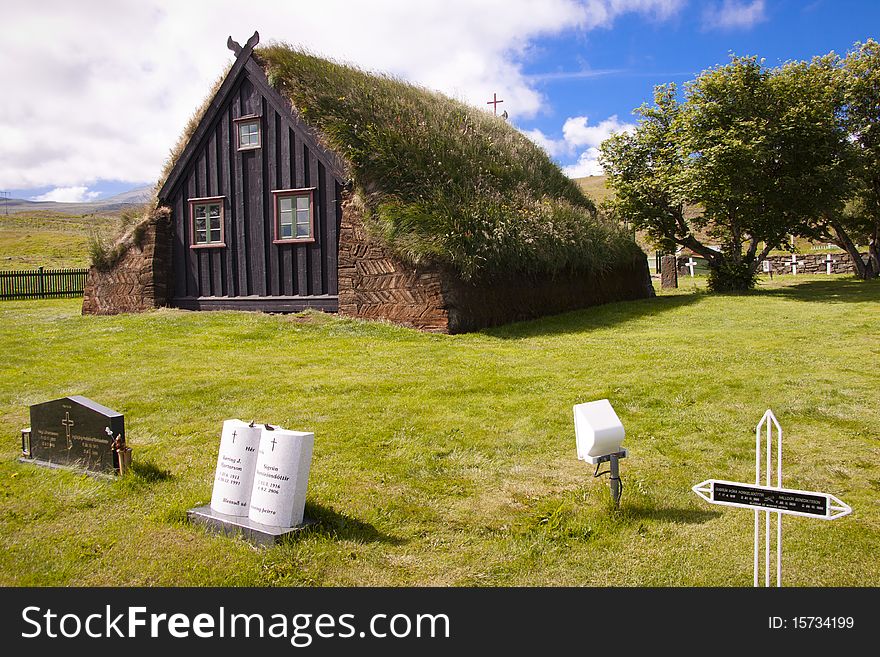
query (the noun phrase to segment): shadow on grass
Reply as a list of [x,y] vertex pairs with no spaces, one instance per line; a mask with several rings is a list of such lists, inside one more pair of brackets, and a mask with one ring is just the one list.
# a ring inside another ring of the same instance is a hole
[[372,525],[319,504],[306,503],[305,516],[315,519],[317,523],[306,530],[309,534],[320,534],[334,539],[348,540],[360,543],[370,543],[379,542],[397,546],[408,542],[404,539],[386,534],[378,530]]
[[129,491],[134,492],[142,492],[155,484],[169,480],[173,478],[171,471],[161,468],[151,461],[133,461],[124,476],[119,479],[120,485]]
[[132,477],[144,483],[153,483],[168,480],[172,478],[172,474],[169,470],[163,469],[150,461],[132,461],[129,472]]
[[580,333],[611,327],[640,319],[645,316],[654,315],[693,304],[705,298],[706,293],[701,291],[605,304],[536,319],[519,322],[481,331],[485,335],[502,339],[521,339],[533,337]]
[[722,512],[696,509],[672,508],[655,508],[640,506],[627,507],[620,512],[623,517],[634,520],[646,519],[664,522],[682,524],[701,524],[715,519],[721,516]]
[[856,278],[844,279],[837,278],[826,281],[810,281],[781,287],[767,288],[759,288],[749,294],[760,296],[765,296],[809,302],[834,303],[847,303],[876,302],[880,301],[880,281],[876,280],[864,281]]

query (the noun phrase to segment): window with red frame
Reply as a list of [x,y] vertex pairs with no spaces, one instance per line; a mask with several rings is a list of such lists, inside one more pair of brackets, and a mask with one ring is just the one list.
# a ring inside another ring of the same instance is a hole
[[301,190],[283,190],[275,191],[275,242],[314,241],[314,223],[313,190],[308,188]]
[[224,239],[224,197],[217,197],[208,199],[190,199],[190,203],[192,248],[197,247],[210,247],[225,246]]

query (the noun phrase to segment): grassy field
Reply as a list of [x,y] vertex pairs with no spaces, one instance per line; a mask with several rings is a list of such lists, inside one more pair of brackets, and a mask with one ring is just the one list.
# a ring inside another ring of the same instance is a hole
[[[652,300],[616,304],[463,336],[430,335],[387,325],[313,314],[287,316],[230,312],[194,313],[171,310],[115,317],[81,317],[77,300],[0,303],[0,436],[0,585],[751,585],[752,513],[707,505],[689,487],[709,477],[749,481],[754,473],[754,426],[769,406],[785,429],[784,483],[791,487],[832,492],[855,508],[851,516],[832,522],[786,517],[783,575],[786,586],[880,585],[880,397],[877,390],[879,285],[840,277],[779,277],[752,294],[729,296],[704,294],[698,281]],[[238,539],[213,536],[185,521],[186,509],[209,501],[222,420],[233,416],[315,431],[316,443],[306,511],[320,521],[293,542],[259,550]],[[28,404],[80,393],[124,413],[137,470],[115,482],[17,463],[19,430],[28,424]],[[623,502],[620,512],[610,510],[607,483],[575,458],[571,404],[608,397],[627,428]]]
[[75,216],[46,212],[6,214],[0,217],[0,270],[29,270],[42,266],[48,269],[89,266],[89,237],[93,231],[109,237],[116,233],[120,224],[119,215],[95,215]]
[[583,192],[594,201],[597,206],[602,203],[605,199],[612,195],[613,191],[606,187],[606,176],[602,175],[590,176],[574,179]]

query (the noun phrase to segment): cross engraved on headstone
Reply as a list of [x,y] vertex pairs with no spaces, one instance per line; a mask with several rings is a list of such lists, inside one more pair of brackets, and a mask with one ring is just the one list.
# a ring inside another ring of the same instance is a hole
[[[81,470],[105,473],[119,473],[121,465],[117,448],[125,443],[124,415],[81,396],[71,396],[32,405],[30,409],[31,426],[29,460],[40,465],[70,467]],[[123,453],[123,461],[127,463],[131,453],[127,447]]]
[[827,253],[826,260],[826,274],[830,275],[832,274],[833,264],[837,263],[837,259],[832,259],[832,255]]
[[233,432],[231,435],[232,439],[232,443],[235,444],[235,439],[237,435],[237,431],[233,431]]
[[275,440],[274,435],[271,442],[272,446],[272,450],[274,453],[275,446],[277,443],[276,438]]
[[61,423],[65,428],[66,433],[67,447],[68,450],[72,449],[73,446],[71,434],[71,428],[75,425],[74,421],[70,419],[69,412],[65,412],[65,417]]

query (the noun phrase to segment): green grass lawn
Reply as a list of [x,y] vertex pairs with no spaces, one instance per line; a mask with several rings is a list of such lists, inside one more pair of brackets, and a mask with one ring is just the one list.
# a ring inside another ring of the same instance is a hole
[[[0,302],[0,436],[0,585],[751,585],[753,513],[703,503],[689,487],[709,477],[748,481],[754,477],[754,427],[767,407],[773,409],[785,430],[784,483],[789,487],[832,492],[854,508],[853,515],[833,522],[785,517],[783,577],[785,585],[880,585],[880,395],[878,391],[880,284],[839,277],[779,277],[752,294],[723,296],[702,293],[699,281],[656,299],[616,304],[467,335],[444,336],[313,313],[289,316],[231,312],[195,313],[172,310],[113,317],[80,316],[79,300]],[[320,521],[294,541],[258,550],[241,540],[214,536],[185,522],[186,509],[209,502],[222,420],[233,417],[269,422],[317,434],[306,512]],[[137,470],[116,482],[17,463],[19,430],[28,425],[28,404],[79,393],[124,413]],[[627,429],[623,503],[620,512],[610,510],[606,479],[592,479],[592,468],[576,460],[571,408],[574,403],[609,397]]]
[[33,212],[0,216],[0,270],[31,270],[42,266],[47,269],[88,267],[90,263],[89,250],[89,236],[93,231],[108,238],[118,230],[120,220],[118,216],[89,215],[75,216],[42,212]]

